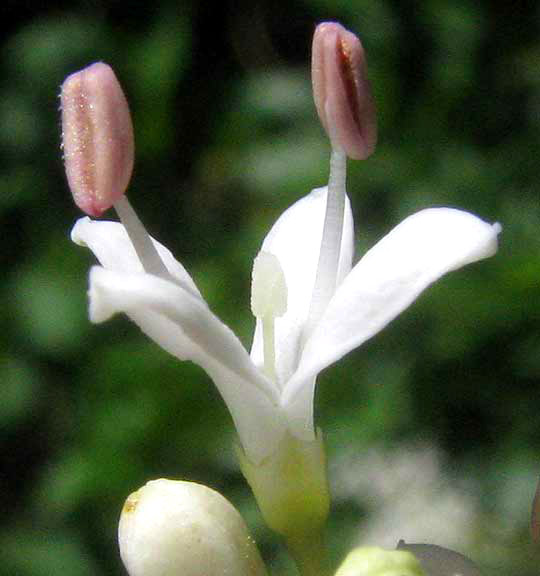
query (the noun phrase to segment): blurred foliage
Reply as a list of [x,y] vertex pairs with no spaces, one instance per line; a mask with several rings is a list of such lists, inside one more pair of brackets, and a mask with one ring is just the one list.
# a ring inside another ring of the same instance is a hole
[[[335,18],[362,36],[379,112],[380,141],[374,157],[351,165],[348,187],[356,217],[358,254],[364,251],[408,213],[433,204],[461,207],[504,225],[499,255],[443,279],[380,335],[321,376],[317,394],[317,420],[325,434],[337,500],[330,528],[336,565],[353,544],[359,544],[377,510],[361,500],[340,496],[335,463],[346,450],[360,460],[371,447],[395,451],[421,440],[440,450],[445,481],[466,482],[467,497],[476,503],[472,524],[446,527],[468,535],[461,551],[474,557],[486,574],[537,576],[540,554],[528,543],[528,515],[540,468],[540,219],[538,187],[540,168],[533,146],[540,140],[540,8],[536,2],[449,0],[400,1],[320,0],[203,3],[166,0],[157,3],[84,1],[36,3],[7,1],[2,4],[0,115],[0,221],[2,231],[0,333],[1,574],[23,576],[124,574],[116,549],[116,522],[125,496],[149,479],[164,476],[199,480],[221,491],[241,509],[277,575],[292,569],[281,547],[264,527],[232,453],[233,425],[212,383],[198,367],[175,361],[147,340],[123,317],[95,327],[87,321],[85,295],[91,255],[69,242],[69,230],[78,215],[64,181],[59,142],[58,91],[64,77],[91,62],[103,59],[113,66],[129,98],[136,132],[137,159],[129,196],[148,227],[188,268],[215,312],[249,345],[253,321],[248,308],[251,261],[270,225],[289,204],[326,180],[329,150],[311,101],[309,66],[311,34],[317,21]],[[391,532],[412,533],[408,522],[396,514]]]

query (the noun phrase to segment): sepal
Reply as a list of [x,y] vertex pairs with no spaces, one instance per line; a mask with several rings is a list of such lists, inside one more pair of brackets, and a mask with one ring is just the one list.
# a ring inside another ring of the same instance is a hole
[[320,430],[313,441],[303,441],[287,433],[276,452],[257,465],[253,464],[238,445],[236,449],[241,469],[254,494],[266,524],[273,530],[284,537],[288,548],[295,560],[302,574],[321,574],[326,564],[326,549],[324,543],[324,531],[329,512],[330,501],[326,470],[326,458]]

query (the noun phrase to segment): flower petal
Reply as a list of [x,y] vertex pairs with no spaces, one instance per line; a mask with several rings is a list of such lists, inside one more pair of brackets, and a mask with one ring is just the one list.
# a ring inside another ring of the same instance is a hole
[[[293,400],[302,390],[303,384],[322,370],[379,332],[393,319],[413,302],[426,287],[446,273],[470,263],[493,255],[497,249],[497,236],[501,229],[499,224],[490,225],[469,213],[449,208],[434,208],[421,211],[407,218],[377,244],[362,258],[337,290],[325,313],[306,344],[298,369],[284,391],[281,403],[287,406],[298,405]],[[296,406],[300,412],[307,411],[306,407]]]
[[95,266],[90,270],[90,319],[94,322],[103,322],[119,311],[125,313],[135,321],[143,331],[167,351],[183,360],[188,359],[200,365],[211,377],[225,401],[235,423],[243,447],[254,463],[258,463],[276,448],[285,431],[284,420],[280,414],[278,406],[278,391],[268,379],[255,367],[246,351],[231,330],[214,315],[203,301],[172,282],[147,274],[118,272]]
[[314,411],[314,398],[316,382],[316,376],[309,376],[301,381],[295,379],[296,385],[296,394],[292,397],[282,396],[281,403],[282,411],[286,419],[288,429],[292,435],[301,440],[307,442],[313,441],[316,436],[315,430]]
[[[316,189],[295,203],[280,216],[264,240],[261,250],[274,254],[278,259],[284,272],[288,291],[287,310],[284,316],[275,320],[276,370],[280,382],[286,382],[296,369],[300,355],[302,343],[302,331],[308,315],[318,262],[326,207],[327,187]],[[349,200],[346,197],[344,223],[338,277],[338,284],[344,279],[351,269],[354,244],[353,218]],[[254,363],[259,366],[263,365],[262,325],[258,319],[251,352]]]
[[[72,241],[91,250],[104,268],[121,272],[145,272],[123,225],[117,222],[107,221],[96,221],[84,216],[76,222],[71,233]],[[194,282],[181,263],[177,261],[167,248],[152,238],[159,255],[172,277],[178,284],[193,295],[202,299],[201,295]]]

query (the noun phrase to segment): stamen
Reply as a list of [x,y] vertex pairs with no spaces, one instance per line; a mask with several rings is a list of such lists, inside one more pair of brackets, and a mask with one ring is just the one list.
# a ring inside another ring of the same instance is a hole
[[312,78],[314,98],[319,117],[329,137],[332,147],[326,209],[319,258],[309,312],[302,339],[306,341],[323,314],[337,287],[337,279],[343,230],[346,189],[346,158],[365,159],[374,151],[377,134],[375,108],[371,93],[363,47],[359,39],[337,22],[324,22],[318,26],[314,34],[312,52]]
[[125,196],[125,192],[132,173],[134,154],[133,129],[127,101],[112,69],[104,63],[96,63],[68,77],[63,84],[61,93],[62,109],[63,144],[67,177],[76,204],[89,215],[98,216],[113,205],[124,226],[145,271],[168,280],[174,281],[160,257],[150,237]]
[[251,310],[254,315],[262,321],[263,334],[264,371],[270,379],[276,382],[277,378],[275,366],[275,337],[274,322],[275,318],[283,316],[287,309],[287,288],[284,274],[281,266],[276,256],[267,252],[260,252],[255,259],[252,274]]
[[161,259],[148,233],[129,202],[125,194],[113,204],[114,207],[131,241],[145,272],[149,273],[168,280],[172,279],[165,265]]

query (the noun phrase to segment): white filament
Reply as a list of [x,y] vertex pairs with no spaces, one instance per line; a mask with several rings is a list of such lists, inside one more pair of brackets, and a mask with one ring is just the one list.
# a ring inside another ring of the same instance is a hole
[[327,203],[315,282],[312,295],[309,312],[304,334],[304,341],[307,339],[324,312],[337,287],[337,278],[343,229],[346,188],[346,154],[340,149],[333,147],[330,162],[330,169],[327,198]]
[[114,203],[114,207],[131,241],[145,272],[149,273],[167,280],[171,280],[171,276],[159,255],[148,233],[129,202],[125,194]]

